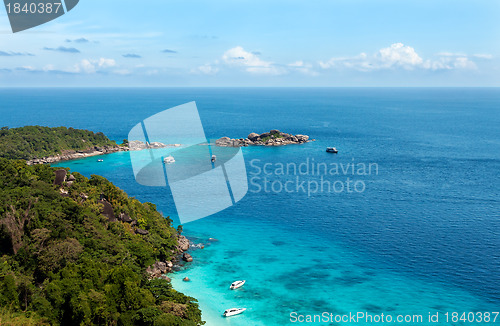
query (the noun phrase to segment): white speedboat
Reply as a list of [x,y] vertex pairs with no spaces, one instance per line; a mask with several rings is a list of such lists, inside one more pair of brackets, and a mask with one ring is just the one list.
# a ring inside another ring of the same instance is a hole
[[212,155],[211,160],[212,163],[215,163],[216,159],[216,155]]
[[339,152],[338,151],[335,147],[327,147],[326,152],[335,153],[335,154]]
[[243,313],[246,309],[247,308],[232,308],[224,311],[223,315],[224,317],[228,317],[236,315]]
[[231,290],[233,290],[243,286],[244,285],[246,281],[244,280],[239,280],[234,282],[233,282],[230,287]]
[[174,157],[172,156],[168,156],[164,158],[163,161],[165,164],[174,163],[175,161]]

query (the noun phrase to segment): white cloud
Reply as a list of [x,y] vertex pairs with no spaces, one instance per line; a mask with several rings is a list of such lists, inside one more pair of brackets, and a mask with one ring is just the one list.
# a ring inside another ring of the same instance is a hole
[[475,69],[477,68],[476,64],[466,57],[459,57],[458,59],[457,57],[453,63],[453,68],[468,69]]
[[440,52],[436,54],[438,55],[436,56],[445,57],[450,57],[465,56],[465,54],[463,53],[444,52]]
[[317,72],[313,70],[313,66],[309,63],[305,63],[305,62],[301,60],[293,62],[287,65],[289,69],[293,71],[297,71],[304,74],[312,76],[317,76],[318,74]]
[[276,75],[281,74],[286,72],[285,70],[276,66],[271,62],[265,61],[259,58],[257,54],[246,51],[241,46],[237,46],[228,50],[223,54],[222,58],[224,63],[230,66],[236,67],[240,67],[248,72],[258,74],[267,74]]
[[209,75],[214,75],[218,73],[219,69],[219,68],[214,65],[208,64],[204,64],[206,65],[203,65],[191,70],[192,73],[199,73]]
[[459,53],[443,52],[437,54],[434,58],[425,60],[417,53],[413,47],[405,45],[402,43],[395,43],[390,46],[382,49],[372,55],[362,53],[356,56],[348,57],[334,57],[324,62],[320,60],[319,66],[324,69],[352,69],[360,71],[369,71],[387,69],[399,69],[412,70],[416,69],[431,70],[471,69],[477,69],[476,65],[467,55]]
[[351,57],[336,57],[332,58],[325,62],[320,61],[319,63],[320,67],[324,69],[337,68],[350,68],[362,71],[372,70],[376,68],[374,65],[375,58],[370,58],[364,53],[359,54],[359,55]]
[[444,52],[438,53],[437,57],[433,60],[427,60],[423,63],[422,68],[430,70],[441,70],[464,69],[477,69],[477,66],[467,55],[459,53],[451,53]]
[[472,56],[480,59],[492,59],[493,57],[493,55],[489,54],[475,54]]
[[386,68],[397,66],[402,67],[406,69],[411,69],[422,64],[423,60],[415,51],[411,46],[406,46],[402,43],[395,43],[389,47],[379,50],[378,57],[380,60],[382,67],[388,67]]
[[301,61],[298,61],[288,64],[289,67],[304,67],[304,62],[300,60]]
[[84,59],[80,62],[76,64],[70,72],[83,73],[94,73],[104,71],[109,68],[116,66],[116,63],[114,59],[102,58],[96,60],[88,59]]

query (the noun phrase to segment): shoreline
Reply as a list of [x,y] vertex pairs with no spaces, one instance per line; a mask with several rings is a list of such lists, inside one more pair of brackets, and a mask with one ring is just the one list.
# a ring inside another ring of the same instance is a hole
[[147,143],[139,141],[133,141],[126,145],[120,145],[99,147],[95,146],[83,151],[79,151],[67,150],[60,154],[27,160],[25,161],[29,165],[44,164],[57,163],[57,162],[73,160],[96,156],[104,155],[119,152],[138,151],[146,149],[154,149],[170,147],[180,147],[182,144],[164,144],[159,142]]
[[[222,316],[220,311],[211,306],[204,296],[199,294],[203,292],[204,283],[201,278],[194,276],[190,271],[197,265],[192,265],[194,260],[201,259],[194,253],[199,250],[203,250],[207,247],[220,241],[211,237],[203,240],[196,237],[192,237],[180,235],[180,249],[172,261],[174,264],[166,274],[156,277],[167,277],[174,289],[183,293],[187,292],[196,299],[202,315],[202,320],[206,322],[205,326],[218,326],[230,322]],[[183,254],[188,253],[192,260],[185,260]],[[193,296],[193,292],[197,294]],[[188,279],[186,282],[186,276]]]
[[61,154],[28,160],[25,162],[29,165],[44,164],[55,163],[63,161],[73,160],[78,159],[82,159],[88,157],[96,156],[114,153],[122,151],[129,151],[129,148],[121,147],[117,145],[116,147],[105,147],[101,148],[95,147],[86,151],[66,151]]

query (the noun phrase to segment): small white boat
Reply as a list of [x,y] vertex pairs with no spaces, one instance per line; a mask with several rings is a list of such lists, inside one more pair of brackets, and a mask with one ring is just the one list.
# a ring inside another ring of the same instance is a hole
[[239,280],[234,282],[233,282],[230,287],[231,290],[233,290],[243,286],[244,285],[246,281],[244,280]]
[[98,159],[97,162],[103,162],[103,159]]
[[236,315],[243,313],[246,309],[247,308],[232,308],[224,311],[223,315],[224,317],[228,317]]
[[216,160],[216,155],[212,155],[211,160],[211,161],[213,164]]
[[174,163],[175,161],[174,157],[172,156],[168,156],[164,158],[163,161],[165,164]]
[[326,152],[334,153],[338,153],[338,150],[334,147],[327,147]]

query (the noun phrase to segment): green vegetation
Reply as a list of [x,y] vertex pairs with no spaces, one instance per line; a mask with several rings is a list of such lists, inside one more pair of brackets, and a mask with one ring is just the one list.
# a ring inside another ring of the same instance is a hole
[[109,140],[102,132],[96,133],[90,131],[71,128],[61,127],[52,128],[39,126],[24,126],[26,127],[14,128],[2,127],[0,130],[0,157],[12,159],[23,159],[27,160],[60,154],[66,151],[83,151],[91,149],[95,147],[112,146],[117,146],[116,142]]
[[[75,172],[72,184],[64,182],[62,186],[53,185],[55,168],[45,165],[28,166],[25,161],[0,158],[0,325],[178,325],[193,326],[203,324],[196,300],[172,289],[170,282],[162,279],[149,280],[144,270],[157,260],[166,261],[172,258],[177,242],[177,230],[171,226],[171,220],[158,213],[154,204],[144,203],[130,197],[103,177],[93,176],[89,179]],[[115,215],[127,214],[150,233],[143,235],[135,234],[132,224],[119,221],[110,222],[108,218],[101,214],[104,206],[98,202],[103,197],[111,204]],[[8,134],[0,137],[24,141],[26,137],[17,134],[21,128],[2,131]],[[67,129],[74,137],[63,140],[66,145],[84,135],[90,137],[90,133]],[[38,133],[45,134],[50,130],[39,127],[25,127],[30,137]],[[91,141],[108,141],[97,134]],[[52,145],[45,153],[56,151],[56,147]],[[28,141],[26,148],[34,148]],[[56,140],[62,141],[62,137],[54,136]],[[1,145],[5,147],[5,140],[0,140]]]
[[270,135],[261,139],[261,141],[265,143],[267,141],[271,139],[285,138],[282,135],[278,134],[272,134],[274,135]]

